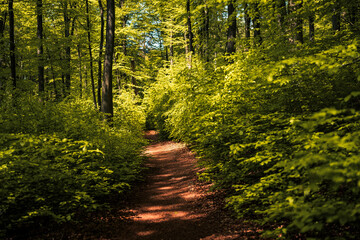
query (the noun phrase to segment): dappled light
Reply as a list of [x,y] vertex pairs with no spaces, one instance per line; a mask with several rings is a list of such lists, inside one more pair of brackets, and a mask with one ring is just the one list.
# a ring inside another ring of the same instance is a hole
[[360,0],[60,0],[0,0],[0,239],[11,240],[74,239],[105,240],[173,240],[275,239],[284,240],[359,239],[360,232]]

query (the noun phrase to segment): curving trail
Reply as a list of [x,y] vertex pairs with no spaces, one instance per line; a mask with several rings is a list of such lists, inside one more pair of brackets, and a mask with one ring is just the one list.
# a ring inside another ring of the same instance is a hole
[[[246,227],[242,232],[234,232],[225,221],[231,221],[219,208],[219,206],[211,206],[217,204],[216,197],[205,191],[209,186],[200,186],[196,179],[196,173],[199,169],[196,166],[196,160],[192,153],[188,150],[184,144],[169,141],[167,142],[158,142],[148,146],[146,153],[152,156],[148,164],[149,170],[149,175],[146,184],[136,195],[134,200],[135,206],[130,211],[134,212],[116,239],[123,239],[130,240],[134,239],[169,240],[230,239],[252,239],[256,238],[258,234],[252,230]],[[147,138],[154,138],[156,133],[152,131],[147,133]]]
[[[201,170],[196,167],[196,158],[183,143],[165,142],[155,142],[147,147],[146,154],[151,156],[147,164],[148,170],[146,181],[136,190],[132,196],[123,203],[126,207],[121,206],[116,210],[103,215],[97,215],[87,227],[83,226],[82,233],[69,239],[136,240],[220,240],[243,239],[259,239],[259,229],[252,224],[233,220],[228,212],[224,210],[224,194],[220,192],[208,192],[210,184],[197,181],[196,173]],[[155,131],[148,131],[146,137],[153,140],[158,139]]]

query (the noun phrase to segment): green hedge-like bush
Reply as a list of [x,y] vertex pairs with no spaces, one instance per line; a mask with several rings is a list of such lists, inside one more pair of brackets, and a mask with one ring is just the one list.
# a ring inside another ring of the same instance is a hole
[[4,104],[0,106],[1,111],[0,118],[0,178],[1,185],[0,192],[0,237],[5,236],[21,228],[57,225],[67,222],[78,221],[89,212],[110,208],[109,201],[115,197],[120,199],[131,187],[134,181],[141,179],[143,158],[141,155],[145,141],[142,137],[145,121],[144,111],[132,94],[124,92],[121,96],[115,96],[115,116],[112,128],[105,122],[102,115],[95,109],[90,101],[75,99],[69,99],[59,103],[39,101],[36,97],[24,95],[17,98],[16,106]]
[[147,102],[150,116],[154,116],[158,126],[168,132],[171,137],[187,142],[198,155],[200,159],[199,163],[207,168],[199,177],[215,182],[215,187],[226,189],[228,193],[228,206],[239,218],[244,217],[266,225],[264,235],[273,238],[293,239],[297,237],[324,239],[343,238],[347,239],[356,236],[357,224],[360,220],[358,199],[360,186],[359,115],[358,94],[360,87],[358,80],[360,75],[358,62],[359,56],[357,41],[350,41],[345,45],[332,46],[327,49],[311,49],[306,47],[295,56],[290,52],[279,59],[272,47],[235,54],[233,63],[217,68],[208,63],[203,63],[195,58],[191,69],[181,60],[158,75],[158,80],[149,91]]

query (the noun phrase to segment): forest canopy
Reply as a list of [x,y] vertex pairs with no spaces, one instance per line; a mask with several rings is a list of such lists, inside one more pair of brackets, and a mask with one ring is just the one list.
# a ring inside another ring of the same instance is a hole
[[258,222],[264,226],[263,236],[282,239],[306,238],[325,239],[355,239],[359,231],[360,207],[358,200],[360,196],[360,4],[358,0],[155,0],[27,0],[1,0],[0,5],[0,161],[0,237],[12,235],[18,229],[46,223],[61,224],[79,220],[85,213],[107,208],[113,196],[123,196],[141,176],[143,165],[142,148],[145,143],[141,135],[145,128],[158,130],[164,137],[186,142],[199,157],[199,163],[206,169],[199,177],[214,183],[214,188],[226,190],[228,207],[236,217]]

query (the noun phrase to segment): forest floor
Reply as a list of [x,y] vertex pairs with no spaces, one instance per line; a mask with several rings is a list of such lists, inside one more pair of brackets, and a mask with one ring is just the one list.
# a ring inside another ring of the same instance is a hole
[[[147,163],[148,173],[146,180],[134,193],[127,208],[119,213],[124,216],[116,227],[111,219],[103,222],[102,228],[97,234],[100,239],[112,239],[131,240],[136,239],[159,240],[197,240],[202,239],[206,240],[255,239],[259,239],[259,229],[253,225],[232,219],[229,212],[223,209],[224,205],[224,195],[221,191],[209,192],[210,184],[198,181],[196,174],[200,169],[196,165],[196,159],[193,153],[183,144],[170,141],[158,142],[156,132],[148,131],[146,137],[154,142],[147,147],[146,154],[150,156]],[[104,235],[99,236],[100,232]]]
[[255,224],[233,219],[230,212],[224,209],[225,201],[225,194],[221,191],[209,191],[211,184],[197,180],[197,173],[202,170],[196,165],[196,156],[183,144],[170,141],[158,141],[156,131],[148,131],[145,136],[153,142],[147,148],[145,154],[149,156],[145,181],[132,192],[131,196],[118,207],[110,212],[91,217],[92,221],[78,228],[70,230],[63,239],[90,239],[113,240],[201,240],[260,239],[260,229]]

